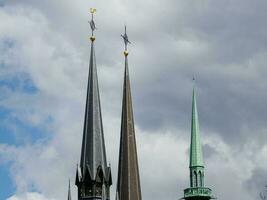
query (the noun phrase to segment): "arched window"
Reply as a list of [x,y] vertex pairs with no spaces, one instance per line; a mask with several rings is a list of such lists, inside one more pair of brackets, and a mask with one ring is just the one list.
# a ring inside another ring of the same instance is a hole
[[101,197],[102,195],[103,179],[104,181],[103,176],[103,171],[100,165],[97,170],[96,180],[95,185],[95,190],[96,188],[95,193],[95,194],[97,197]]
[[198,180],[197,173],[198,172],[194,171],[193,176],[193,187],[197,187],[198,184]]
[[202,182],[202,174],[200,170],[198,173],[198,187],[203,187]]

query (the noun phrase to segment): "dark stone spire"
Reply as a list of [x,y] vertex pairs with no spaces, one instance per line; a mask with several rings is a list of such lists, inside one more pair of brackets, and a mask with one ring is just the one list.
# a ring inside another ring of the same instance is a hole
[[[77,169],[76,182],[77,187],[78,185],[78,200],[91,199],[110,199],[109,188],[112,183],[110,168],[107,166],[105,145],[102,121],[100,100],[98,82],[97,74],[96,61],[94,47],[95,38],[93,35],[94,27],[95,27],[94,22],[92,17],[90,24],[92,29],[91,44],[91,51],[89,67],[89,72],[86,103],[83,136],[81,152],[81,156],[80,165]],[[92,13],[96,11],[92,9]]]
[[125,57],[125,71],[124,76],[123,95],[122,110],[121,125],[120,148],[119,157],[118,176],[116,198],[116,200],[141,200],[141,191],[139,174],[138,163],[135,134],[133,113],[131,93],[129,74],[128,67],[128,60],[127,43],[129,43],[128,38],[126,32],[123,36],[125,43],[125,49],[124,53]]

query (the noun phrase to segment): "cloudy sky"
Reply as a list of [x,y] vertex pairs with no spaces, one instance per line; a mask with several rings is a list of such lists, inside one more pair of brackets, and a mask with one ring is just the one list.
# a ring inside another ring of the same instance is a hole
[[183,196],[183,189],[189,186],[188,154],[190,137],[190,121],[192,86],[192,76],[196,77],[196,83],[201,134],[206,166],[206,185],[212,188],[214,195],[220,199],[259,199],[259,194],[267,183],[267,106],[267,78],[267,28],[266,24],[267,12],[267,1],[261,0],[197,0],[170,0],[166,1],[154,0],[111,0],[107,1],[79,0],[0,0],[0,200],[59,200],[67,198],[67,182],[70,177],[72,184],[72,195],[75,200],[77,190],[74,183],[76,165],[79,160],[82,135],[88,66],[90,29],[88,23],[90,6],[98,9],[95,19],[97,27],[96,51],[103,119],[108,160],[111,164],[113,176],[112,199],[114,198],[118,157],[123,70],[123,42],[120,36],[126,23],[131,43],[130,48],[129,63],[131,79],[143,200],[177,199]]

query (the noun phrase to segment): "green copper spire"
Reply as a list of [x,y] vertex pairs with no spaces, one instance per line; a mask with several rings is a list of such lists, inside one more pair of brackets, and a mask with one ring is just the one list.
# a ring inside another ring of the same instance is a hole
[[196,100],[195,88],[193,88],[192,106],[192,110],[191,129],[191,137],[190,156],[190,167],[204,167],[203,159],[202,150],[200,139],[199,126],[198,118],[198,114]]
[[200,138],[199,124],[198,117],[197,104],[196,97],[195,86],[193,87],[192,104],[192,108],[191,129],[191,135],[190,156],[190,161],[189,165],[190,171],[190,188],[185,189],[184,192],[184,199],[189,200],[208,200],[212,198],[212,191],[210,188],[206,188],[204,182],[204,166],[202,150]]

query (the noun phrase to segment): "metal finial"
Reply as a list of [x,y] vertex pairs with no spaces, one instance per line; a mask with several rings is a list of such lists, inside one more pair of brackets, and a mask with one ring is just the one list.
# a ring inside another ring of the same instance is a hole
[[94,20],[94,14],[96,13],[96,9],[94,8],[90,8],[91,18],[90,22],[89,20],[88,22],[89,22],[92,33],[91,38],[90,36],[91,41],[94,41],[95,39],[94,35],[94,31],[96,28]]
[[128,54],[127,48],[128,44],[132,44],[131,43],[128,38],[126,26],[125,24],[125,31],[124,35],[121,35],[121,36],[123,39],[125,44],[125,48],[124,55],[127,56]]

